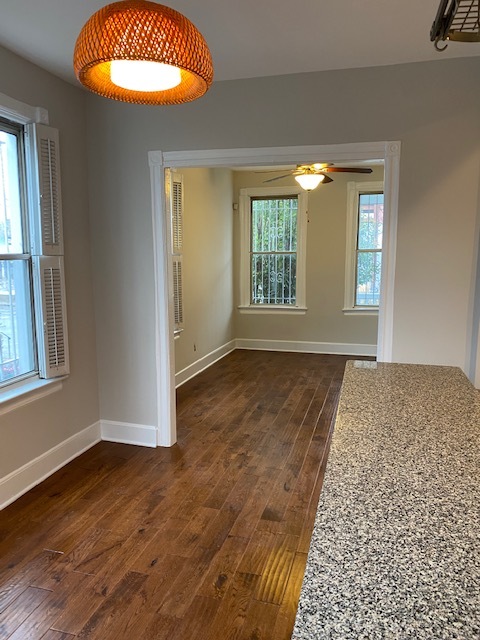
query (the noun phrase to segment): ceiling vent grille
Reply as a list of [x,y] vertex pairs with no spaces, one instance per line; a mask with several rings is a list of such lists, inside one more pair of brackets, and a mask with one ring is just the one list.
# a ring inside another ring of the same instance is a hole
[[435,43],[436,50],[442,51],[448,46],[440,47],[438,42],[443,41],[480,42],[479,9],[479,0],[441,0],[438,11],[430,32],[430,40]]

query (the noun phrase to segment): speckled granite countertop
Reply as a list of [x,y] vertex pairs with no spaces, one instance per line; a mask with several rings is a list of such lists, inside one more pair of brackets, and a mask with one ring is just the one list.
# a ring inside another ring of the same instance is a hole
[[445,640],[471,640],[480,638],[480,395],[458,368],[448,367],[348,362],[323,487],[320,499],[293,636],[294,640],[340,639],[345,640]]

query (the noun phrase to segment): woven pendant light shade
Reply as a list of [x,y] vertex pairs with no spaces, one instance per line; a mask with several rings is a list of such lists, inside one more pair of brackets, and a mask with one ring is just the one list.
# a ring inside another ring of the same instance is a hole
[[[112,99],[141,104],[179,104],[197,99],[207,91],[213,80],[213,68],[210,51],[203,37],[196,27],[182,14],[168,7],[146,0],[124,0],[106,6],[97,12],[87,21],[76,42],[74,53],[74,70],[80,82],[93,92]],[[170,89],[149,91],[126,89],[113,83],[111,77],[111,62],[121,60],[158,62],[178,68],[180,72],[180,84]]]

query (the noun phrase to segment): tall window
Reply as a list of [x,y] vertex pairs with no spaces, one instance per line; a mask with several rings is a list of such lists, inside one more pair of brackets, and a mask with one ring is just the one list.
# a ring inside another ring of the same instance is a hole
[[383,188],[383,183],[348,183],[347,247],[346,266],[345,310],[377,310],[380,303],[384,201]]
[[297,222],[298,206],[298,196],[288,196],[281,198],[273,197],[265,198],[257,197],[251,199],[251,304],[257,304],[296,305]]
[[380,299],[381,265],[382,255],[383,213],[384,193],[360,193],[358,207],[358,229],[357,233],[355,306],[378,306]]
[[305,240],[306,206],[305,196],[294,188],[276,188],[264,189],[241,189],[242,243],[242,255],[241,308],[280,310],[295,310],[304,309],[305,301]]
[[68,373],[68,362],[64,284],[58,148],[58,132],[42,125],[25,125],[0,119],[0,387],[34,377],[50,378]]
[[33,315],[31,293],[31,279],[32,275],[31,256],[25,214],[24,171],[22,133],[22,128],[2,122],[0,126],[0,316],[0,383],[29,374],[36,370],[36,353],[34,347]]

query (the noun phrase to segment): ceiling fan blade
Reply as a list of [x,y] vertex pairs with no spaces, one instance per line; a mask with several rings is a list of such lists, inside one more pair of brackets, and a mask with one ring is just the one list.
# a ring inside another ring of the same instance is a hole
[[284,170],[288,170],[286,169],[272,169],[268,170],[255,170],[254,173],[262,174],[271,173],[279,173],[277,172]]
[[281,176],[279,176],[262,181],[265,183],[267,183],[289,177],[293,174],[289,173]]
[[333,179],[326,175],[325,176],[321,183],[319,184],[329,184],[327,183],[333,182]]
[[372,173],[372,169],[365,167],[356,167],[352,168],[344,167],[339,167],[331,166],[323,169],[322,168],[322,172],[342,172],[359,173],[368,174]]

